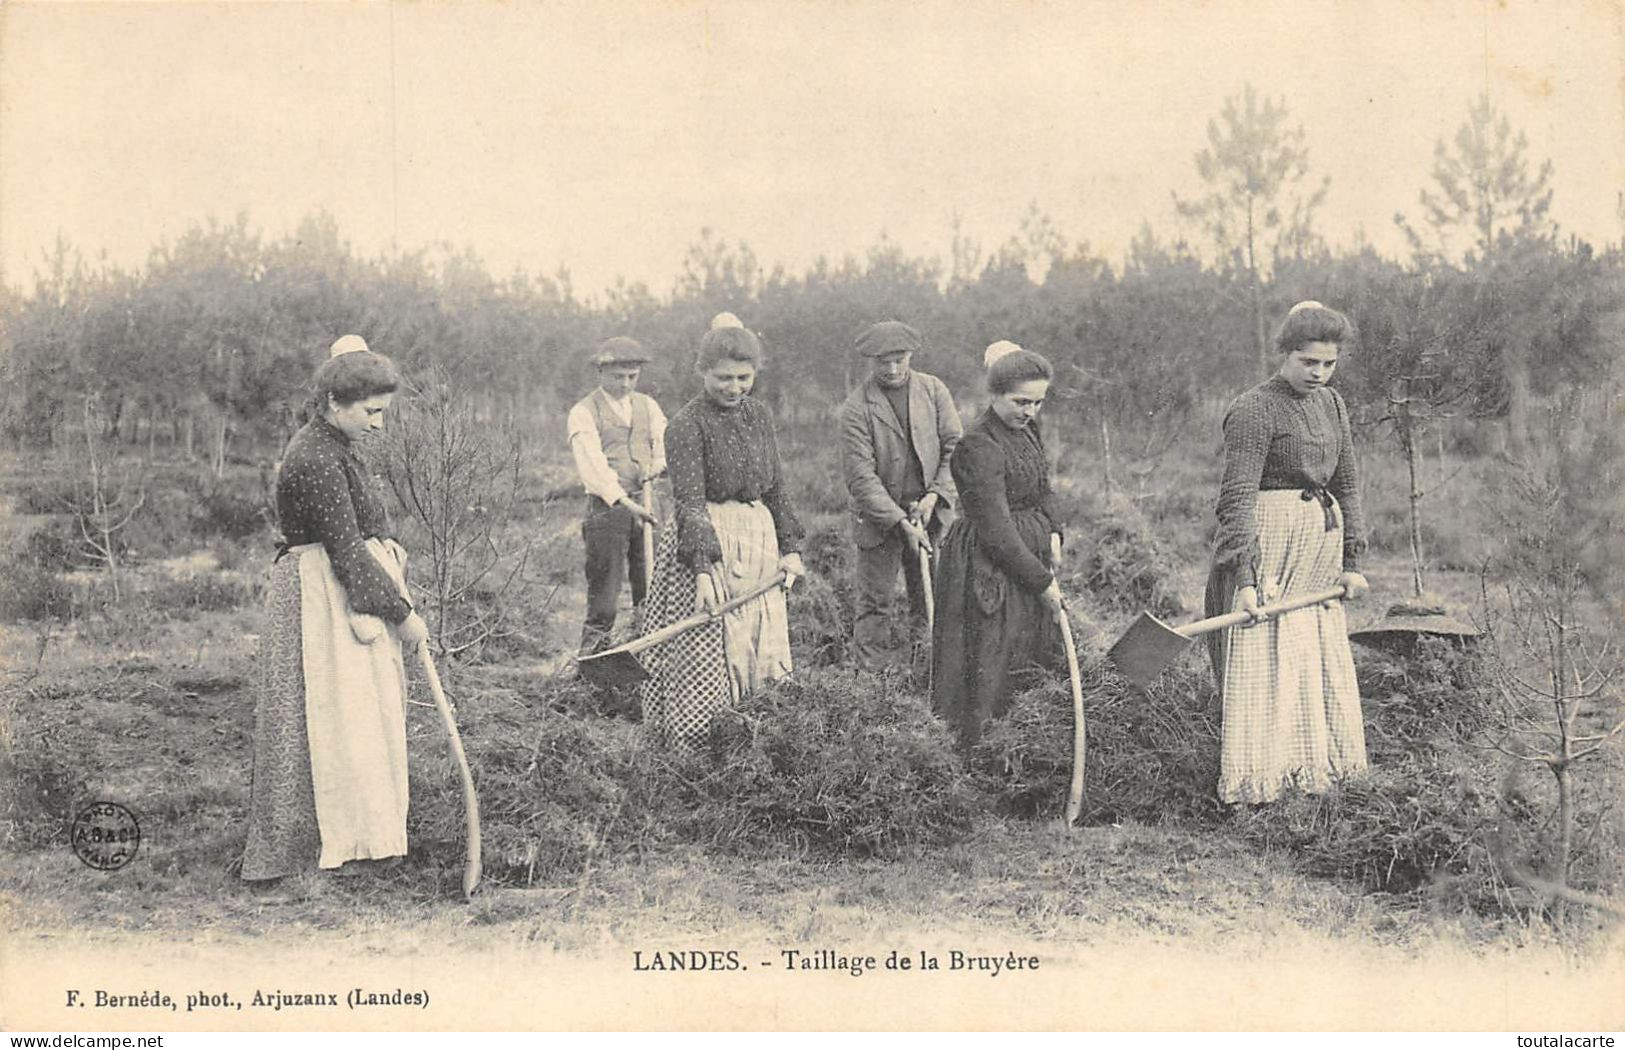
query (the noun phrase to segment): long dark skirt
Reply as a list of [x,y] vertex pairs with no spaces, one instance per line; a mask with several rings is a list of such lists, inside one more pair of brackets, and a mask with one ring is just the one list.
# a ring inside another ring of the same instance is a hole
[[322,846],[316,811],[306,717],[299,558],[294,556],[281,558],[272,569],[265,599],[265,619],[257,656],[258,697],[255,715],[253,776],[250,800],[249,832],[242,865],[242,878],[254,881],[316,870]]
[[[933,640],[932,709],[954,728],[963,747],[969,748],[979,741],[988,723],[1006,714],[1014,694],[1038,684],[1064,662],[1058,627],[1038,593],[1027,591],[989,563],[980,551],[974,528],[964,518],[952,524],[940,547],[934,582],[936,607]],[[1036,517],[1019,530],[1032,547],[1047,542],[1048,529]],[[1048,561],[1047,550],[1038,555]]]

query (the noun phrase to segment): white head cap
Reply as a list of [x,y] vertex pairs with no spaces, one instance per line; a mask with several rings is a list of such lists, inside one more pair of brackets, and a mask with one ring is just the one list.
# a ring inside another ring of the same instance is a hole
[[1313,308],[1325,309],[1324,305],[1318,301],[1312,300],[1301,301],[1290,308],[1288,312],[1288,317],[1302,310]]
[[361,336],[353,334],[346,334],[334,342],[330,349],[330,358],[335,358],[347,353],[368,351],[369,347]]
[[743,324],[733,313],[724,311],[716,315],[712,320],[709,327],[712,331],[725,328],[744,328]]
[[1019,352],[1022,348],[1010,341],[1000,340],[989,345],[984,352],[984,368],[991,368],[996,361],[1012,353]]

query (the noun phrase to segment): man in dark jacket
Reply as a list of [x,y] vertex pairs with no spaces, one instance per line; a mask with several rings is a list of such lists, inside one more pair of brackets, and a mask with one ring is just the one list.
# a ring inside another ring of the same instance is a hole
[[950,522],[953,491],[948,459],[964,431],[951,395],[940,379],[911,369],[911,356],[923,346],[916,329],[897,321],[884,321],[867,327],[854,341],[855,352],[871,361],[871,376],[849,395],[842,408],[843,475],[851,498],[857,549],[853,651],[861,666],[876,670],[897,659],[889,654],[893,603],[899,565],[903,570],[916,642],[923,632],[926,616],[920,554]]

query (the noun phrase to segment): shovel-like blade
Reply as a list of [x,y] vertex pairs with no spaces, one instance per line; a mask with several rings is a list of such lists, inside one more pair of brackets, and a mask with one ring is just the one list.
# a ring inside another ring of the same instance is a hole
[[609,650],[604,652],[580,658],[577,664],[582,677],[597,685],[607,687],[618,687],[635,685],[648,679],[650,675],[635,654],[621,650]]
[[1124,677],[1143,688],[1151,684],[1191,643],[1191,639],[1170,627],[1148,612],[1143,612],[1109,650],[1108,656]]

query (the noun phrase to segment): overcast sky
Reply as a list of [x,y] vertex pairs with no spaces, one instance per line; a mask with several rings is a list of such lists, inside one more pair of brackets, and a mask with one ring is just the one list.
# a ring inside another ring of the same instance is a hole
[[445,241],[475,248],[495,272],[572,270],[578,291],[598,291],[622,275],[667,292],[701,226],[798,270],[820,255],[860,254],[884,232],[912,253],[946,255],[952,213],[989,248],[1012,232],[1032,199],[1068,234],[1117,261],[1143,218],[1172,233],[1171,193],[1198,190],[1193,161],[1209,117],[1247,82],[1284,102],[1306,131],[1312,168],[1333,178],[1319,227],[1338,245],[1363,232],[1382,249],[1399,250],[1392,213],[1415,210],[1438,137],[1451,135],[1484,89],[1556,168],[1554,218],[1597,243],[1621,239],[1615,196],[1625,185],[1625,6],[1613,0],[1271,3],[688,2],[590,4],[5,4],[0,7],[0,262],[10,283],[27,285],[57,231],[89,258],[139,266],[152,245],[213,214],[227,220],[241,210],[269,238],[289,233],[302,215],[324,208],[363,255]]

